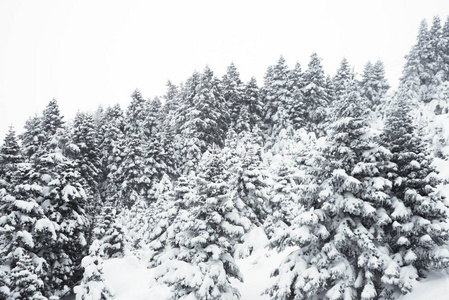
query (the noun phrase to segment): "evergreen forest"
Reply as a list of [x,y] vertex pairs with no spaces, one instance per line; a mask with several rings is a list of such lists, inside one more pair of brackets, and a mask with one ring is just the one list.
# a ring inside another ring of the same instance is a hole
[[427,272],[449,268],[449,188],[449,173],[441,172],[441,166],[449,160],[449,17],[445,23],[435,16],[431,24],[422,21],[415,44],[406,56],[406,61],[397,89],[390,88],[382,61],[367,62],[362,74],[356,74],[349,58],[344,60],[334,75],[325,74],[320,56],[313,52],[306,67],[298,63],[291,68],[282,56],[267,69],[262,84],[253,79],[242,82],[237,65],[231,64],[220,79],[207,65],[201,72],[195,72],[181,84],[167,83],[165,95],[148,100],[136,89],[131,95],[128,107],[113,106],[101,107],[94,113],[78,112],[72,121],[61,116],[57,100],[52,99],[39,115],[31,116],[22,130],[10,128],[0,148],[0,299],[61,299],[75,290],[77,300],[114,299],[113,289],[104,280],[103,261],[133,253],[148,268],[155,269],[153,281],[168,288],[172,299],[241,299],[240,292],[233,282],[245,280],[236,259],[250,256],[254,250],[244,244],[254,230],[263,230],[269,248],[275,251],[291,249],[273,272],[264,293],[274,300],[395,299],[412,291],[414,283],[426,277]]

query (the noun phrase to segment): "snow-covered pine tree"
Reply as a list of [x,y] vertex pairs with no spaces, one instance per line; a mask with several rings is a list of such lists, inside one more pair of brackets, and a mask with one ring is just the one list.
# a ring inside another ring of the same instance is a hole
[[376,299],[383,291],[384,287],[381,278],[385,271],[386,266],[392,260],[388,254],[383,227],[391,221],[382,205],[389,202],[388,192],[391,185],[390,181],[382,177],[380,170],[389,163],[389,152],[376,146],[370,139],[368,132],[367,114],[364,102],[357,91],[357,85],[354,80],[347,82],[345,90],[340,92],[340,100],[336,101],[328,136],[320,141],[318,149],[307,162],[307,175],[311,177],[309,183],[304,185],[299,200],[304,209],[293,221],[290,228],[276,234],[270,242],[272,246],[282,249],[288,246],[299,246],[299,249],[290,253],[273,273],[275,279],[273,285],[267,292],[275,299]]
[[420,26],[416,44],[412,48],[410,52],[406,57],[406,63],[403,69],[403,75],[400,80],[400,88],[409,91],[411,99],[414,99],[425,102],[430,102],[432,94],[429,90],[431,86],[431,82],[434,76],[433,72],[432,51],[430,45],[430,37],[426,20],[423,20]]
[[94,120],[92,115],[85,113],[78,112],[74,120],[72,137],[71,138],[71,142],[76,148],[76,153],[70,153],[77,165],[77,168],[83,178],[86,182],[90,193],[92,195],[97,191],[101,176],[101,167],[99,142]]
[[139,252],[146,243],[145,235],[148,233],[149,213],[148,202],[143,197],[139,197],[133,206],[129,209],[125,209],[121,211],[120,215],[117,216],[117,220],[119,224],[121,224],[124,231],[125,241],[125,250],[130,250],[139,256]]
[[[290,119],[289,115],[293,96],[291,86],[289,82],[290,76],[290,72],[284,58],[281,55],[276,65],[269,67],[264,78],[263,95],[264,101],[264,109],[263,124],[268,128],[266,128],[268,136],[273,136],[274,138],[282,128],[285,123],[285,121]],[[272,132],[276,128],[278,132]]]
[[160,100],[157,96],[154,99],[146,101],[145,106],[145,120],[143,124],[144,133],[148,139],[156,136],[160,131],[162,127],[162,124],[164,120],[164,115],[162,111],[162,105]]
[[249,116],[249,121],[250,129],[252,129],[256,126],[261,126],[262,119],[263,115],[263,103],[261,97],[261,92],[254,77],[253,76],[245,86],[243,99],[244,105],[247,109]]
[[[19,144],[16,137],[14,128],[11,126],[6,136],[5,136],[3,144],[0,149],[0,185],[1,188],[4,184],[13,184],[12,179],[17,176],[15,174],[18,170],[18,164],[24,161]],[[4,183],[1,182],[4,179]]]
[[[48,220],[39,204],[36,200],[37,196],[40,195],[41,187],[36,185],[22,184],[17,184],[13,187],[9,187],[0,189],[0,270],[11,270],[17,263],[22,253],[31,253],[37,249],[41,249],[37,246],[43,244],[50,247],[56,236],[41,228],[41,224],[47,224]],[[39,279],[42,279],[43,271],[47,269],[48,265],[46,261],[41,260],[39,266],[35,266],[38,271]],[[6,272],[6,278],[9,283],[10,276],[7,271]]]
[[157,266],[163,263],[166,257],[173,257],[173,252],[177,252],[178,245],[175,236],[182,230],[183,224],[189,219],[189,204],[195,195],[193,178],[189,176],[185,176],[181,175],[175,184],[172,191],[168,191],[160,200],[160,206],[152,221],[154,225],[149,235],[148,244],[150,251],[148,259],[148,264],[152,267]]
[[443,81],[449,81],[449,16],[448,16],[444,25],[442,29],[441,38],[439,45],[439,52],[441,56],[442,60],[443,76]]
[[289,84],[291,86],[292,94],[292,104],[290,108],[290,117],[292,126],[296,129],[303,128],[306,126],[307,113],[307,109],[303,93],[304,81],[301,65],[298,62],[290,73],[290,77]]
[[381,104],[381,100],[389,89],[389,86],[385,77],[385,72],[383,62],[379,60],[373,65],[369,62],[366,64],[362,75],[362,79],[360,82],[360,88],[361,96],[369,101],[369,106],[372,110],[376,110],[379,105]]
[[121,184],[119,191],[120,200],[122,205],[129,207],[133,206],[140,198],[151,190],[151,181],[145,161],[146,149],[148,141],[144,130],[146,118],[145,109],[145,101],[139,91],[135,90],[131,96],[132,100],[126,112],[124,133],[125,137],[122,148],[123,150],[121,164],[115,173],[117,178]]
[[[34,155],[30,171],[23,180],[24,185],[21,189],[23,194],[21,199],[28,201],[34,200],[41,208],[45,217],[37,221],[35,227],[34,253],[44,260],[49,267],[43,279],[46,295],[52,295],[58,291],[71,286],[77,281],[79,275],[76,268],[87,251],[87,233],[89,226],[85,210],[87,197],[82,179],[73,160],[69,159],[65,154],[72,152],[73,148],[67,149],[70,147],[68,130],[62,127],[62,118],[59,114],[59,110],[55,101],[51,101],[44,111],[44,116],[42,120],[42,128],[50,128],[46,134],[47,140],[42,149]],[[53,136],[48,134],[54,132]]]
[[212,70],[207,66],[202,74],[194,73],[188,81],[182,94],[183,99],[181,104],[178,108],[176,115],[175,129],[177,134],[176,139],[177,156],[178,160],[177,165],[181,168],[180,173],[187,174],[195,168],[201,156],[207,149],[213,145],[223,147],[230,120],[229,114],[226,108],[226,104],[221,94],[221,90],[218,79],[214,77]]
[[190,128],[186,128],[185,125],[188,120],[187,115],[190,110],[194,109],[194,98],[197,92],[197,87],[200,80],[200,73],[195,71],[187,80],[185,84],[182,87],[179,97],[180,98],[179,105],[174,113],[172,121],[168,126],[172,127],[174,134],[175,165],[178,166],[178,173],[187,175],[195,168],[202,155],[202,152],[199,146],[200,142],[194,135],[194,133]]
[[9,283],[9,279],[5,270],[1,269],[0,270],[0,299],[4,299],[2,300],[8,299],[8,298],[10,294]]
[[242,145],[238,152],[240,157],[233,167],[233,178],[229,180],[234,183],[231,185],[236,202],[243,202],[242,214],[246,217],[256,226],[263,226],[267,216],[269,183],[268,182],[268,173],[264,164],[262,156],[262,137],[260,131],[257,126],[251,132],[247,132],[241,138],[240,143]]
[[101,243],[100,244],[102,254],[102,258],[108,259],[111,258],[123,257],[125,250],[125,242],[124,231],[121,225],[116,220],[116,209],[109,203],[105,203],[107,204],[103,204],[101,214],[101,223],[97,226],[99,230],[97,237]]
[[239,291],[230,285],[229,279],[234,278],[242,280],[241,274],[232,255],[234,246],[249,226],[249,221],[242,216],[231,196],[219,150],[214,149],[212,153],[206,152],[200,164],[196,182],[197,196],[186,204],[190,213],[186,222],[182,224],[181,231],[173,237],[177,246],[176,256],[159,266],[159,270],[168,270],[157,275],[159,281],[171,286],[174,299],[179,299],[193,294],[198,300],[209,299],[239,299]]
[[147,103],[147,116],[145,122],[145,133],[148,141],[145,147],[145,156],[146,174],[151,181],[151,185],[150,189],[147,193],[147,200],[153,202],[157,200],[156,191],[156,186],[162,178],[164,174],[170,173],[173,174],[174,170],[169,170],[167,165],[173,165],[172,158],[168,156],[164,149],[170,150],[170,145],[171,141],[167,141],[167,131],[163,130],[168,128],[163,128],[164,122],[164,117],[159,99],[157,98]]
[[282,130],[277,138],[276,142],[270,150],[272,155],[267,163],[270,174],[271,172],[270,195],[267,199],[267,203],[269,214],[264,224],[265,231],[269,239],[276,234],[276,231],[291,225],[293,220],[300,211],[301,207],[298,201],[300,184],[303,176],[298,159],[305,146],[301,141],[296,141],[295,132],[291,126]]
[[[44,222],[41,229],[49,235],[56,234],[54,241],[50,246],[44,245],[36,245],[39,250],[39,255],[43,257],[52,268],[48,272],[48,280],[45,285],[50,291],[56,291],[71,285],[78,280],[76,268],[86,253],[89,224],[85,210],[87,198],[81,177],[76,168],[76,164],[60,154],[56,148],[56,152],[51,152],[40,156],[36,164],[31,180],[42,187],[41,194],[37,200],[43,209],[46,216],[50,222]],[[55,234],[51,228],[56,228]]]
[[304,97],[305,106],[307,109],[305,120],[306,125],[305,129],[308,131],[313,132],[318,136],[322,136],[324,133],[324,122],[326,119],[326,109],[328,105],[329,97],[329,92],[327,89],[326,80],[323,69],[321,64],[321,60],[316,53],[312,53],[308,68],[304,74],[304,86],[302,90]]
[[60,114],[60,112],[58,104],[56,100],[57,99],[52,99],[44,110],[43,113],[42,120],[42,132],[45,136],[46,138],[54,136],[59,128],[62,128],[64,124],[63,118]]
[[380,141],[384,146],[390,150],[393,156],[391,160],[393,164],[385,170],[393,184],[391,188],[392,204],[387,211],[392,221],[385,231],[390,233],[387,238],[393,261],[381,279],[387,286],[392,285],[386,292],[391,294],[400,292],[405,293],[410,292],[414,281],[425,276],[425,271],[437,268],[446,268],[449,264],[449,254],[441,249],[449,240],[448,208],[436,187],[438,178],[431,165],[432,159],[427,153],[426,147],[412,119],[409,97],[399,93],[394,100],[385,120],[385,126]]
[[336,74],[333,79],[334,83],[334,90],[335,96],[338,98],[335,100],[342,100],[342,98],[347,96],[347,90],[352,87],[351,86],[354,81],[355,74],[349,63],[346,58],[342,58],[344,59],[341,61],[339,69],[338,69]]
[[83,277],[80,284],[74,288],[77,300],[106,300],[113,299],[114,295],[111,289],[105,281],[103,273],[103,264],[101,246],[101,241],[95,240],[90,247],[88,256],[84,257],[81,264],[84,269]]
[[120,176],[117,172],[121,164],[123,158],[124,136],[124,116],[121,108],[118,104],[107,108],[102,118],[98,136],[100,137],[99,144],[101,168],[101,183],[99,187],[102,197],[105,202],[109,202],[118,207],[119,202]]
[[233,128],[234,128],[236,132],[240,133],[247,132],[251,131],[251,124],[250,115],[246,106],[242,106],[239,113],[238,117]]
[[44,143],[45,137],[42,127],[42,122],[41,117],[36,116],[29,118],[26,122],[25,126],[25,130],[20,136],[22,146],[22,150],[24,155],[28,160],[32,160],[35,153],[37,153]]
[[43,296],[43,283],[41,279],[35,274],[35,268],[33,264],[32,260],[26,251],[22,251],[22,252],[17,263],[10,273],[10,286],[11,294],[9,299],[32,300],[47,300],[47,298]]
[[162,109],[165,118],[172,112],[174,113],[176,110],[179,104],[179,88],[170,81],[168,81],[166,85],[167,89],[166,93],[165,94],[162,98],[163,98],[164,102]]
[[244,85],[240,78],[240,75],[234,63],[230,63],[232,64],[227,67],[227,72],[223,77],[221,82],[222,88],[222,92],[224,100],[226,101],[227,109],[230,119],[230,127],[236,127],[237,121],[241,113],[240,112],[244,103],[243,99],[244,97]]

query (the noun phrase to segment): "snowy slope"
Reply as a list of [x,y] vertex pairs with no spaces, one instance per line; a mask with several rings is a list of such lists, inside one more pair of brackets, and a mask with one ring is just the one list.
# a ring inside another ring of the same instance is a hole
[[[116,300],[144,300],[149,299],[168,300],[170,296],[170,290],[163,286],[155,286],[151,288],[152,282],[154,285],[153,275],[153,271],[144,267],[135,256],[131,255],[121,259],[111,259],[104,262],[104,269],[105,277],[115,293]],[[233,281],[234,286],[238,288],[241,294],[241,300],[269,300],[269,295],[261,295],[265,289],[269,287],[270,283],[270,273],[279,263],[292,249],[287,250],[280,254],[263,249],[259,249],[250,256],[244,259],[239,259],[238,263],[244,276],[244,283]],[[436,273],[431,275],[425,280],[416,284],[413,292],[400,298],[400,300],[445,300],[449,299],[449,275],[445,275],[441,273]]]

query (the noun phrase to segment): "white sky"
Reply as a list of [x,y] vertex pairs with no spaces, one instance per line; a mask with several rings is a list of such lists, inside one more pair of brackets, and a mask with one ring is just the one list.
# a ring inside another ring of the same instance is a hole
[[118,1],[28,0],[0,0],[0,144],[9,125],[15,126],[17,132],[21,132],[26,119],[36,113],[40,114],[50,100],[56,98],[66,119],[71,119],[78,110],[95,111],[99,104],[106,105],[120,103],[125,110],[135,87],[139,88],[145,98],[164,94],[167,79],[177,84],[187,79],[194,70],[202,71],[207,64],[220,77],[230,63],[235,63],[245,82],[255,75],[260,85],[268,66],[276,63],[281,53],[292,67],[298,60],[305,70],[311,53],[315,50],[322,59],[326,73],[333,75],[344,56],[360,73],[367,61],[383,60],[390,84],[396,86],[404,63],[404,57],[415,42],[420,21],[425,17],[431,25],[433,16],[439,15],[444,23],[449,12],[449,0],[400,0],[256,1],[210,1],[184,0],[148,1],[128,0]]

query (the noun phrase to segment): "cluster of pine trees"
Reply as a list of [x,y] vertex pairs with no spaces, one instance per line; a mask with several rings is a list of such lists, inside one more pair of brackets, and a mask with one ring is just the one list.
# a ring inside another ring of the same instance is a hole
[[[313,53],[305,71],[298,63],[291,70],[283,58],[267,69],[263,85],[259,87],[254,78],[245,84],[232,63],[221,80],[207,67],[200,73],[195,71],[180,87],[169,82],[164,97],[147,100],[136,89],[125,112],[117,104],[92,114],[79,112],[71,123],[64,122],[55,99],[51,101],[41,115],[30,118],[19,138],[11,127],[0,150],[0,299],[54,299],[74,286],[79,299],[111,299],[113,294],[102,278],[102,260],[121,256],[128,250],[146,249],[145,263],[156,270],[156,281],[172,288],[174,300],[193,294],[199,299],[237,299],[240,292],[230,284],[229,278],[243,279],[234,259],[251,254],[252,248],[235,252],[245,235],[255,228],[263,228],[274,250],[297,246],[273,273],[273,285],[265,291],[274,299],[393,299],[411,290],[414,281],[424,276],[427,270],[449,267],[449,252],[446,244],[449,238],[448,206],[436,187],[440,181],[431,164],[435,155],[445,158],[442,152],[431,152],[431,141],[422,134],[412,115],[422,104],[438,100],[438,114],[447,113],[449,90],[449,20],[442,28],[437,17],[429,31],[424,21],[420,29],[417,43],[410,51],[398,91],[389,93],[382,62],[368,63],[359,79],[347,60],[343,60],[335,76],[325,76],[319,56]],[[382,129],[372,126],[381,119]]]

